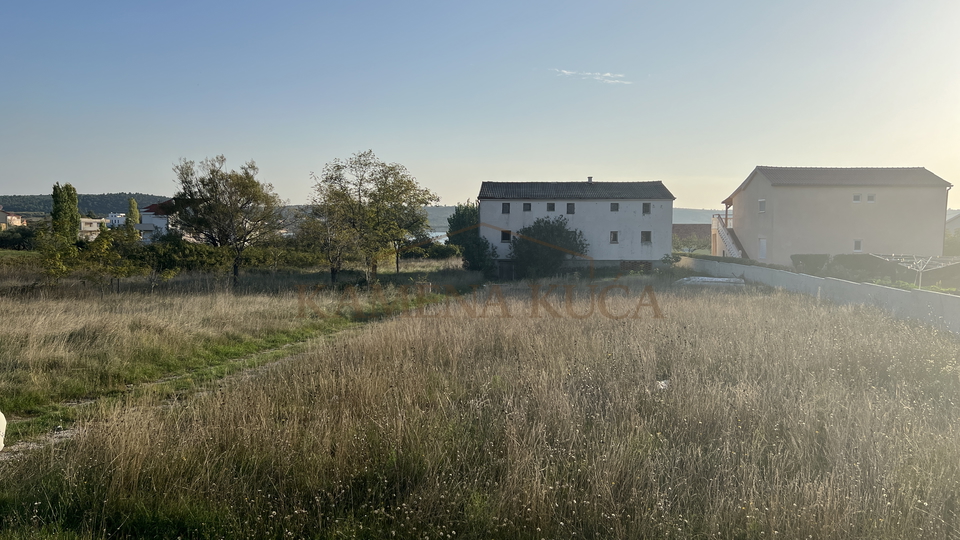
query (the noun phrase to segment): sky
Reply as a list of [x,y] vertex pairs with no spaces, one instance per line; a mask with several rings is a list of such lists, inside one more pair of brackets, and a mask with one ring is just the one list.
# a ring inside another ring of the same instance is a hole
[[[275,2],[200,0],[78,2],[8,2],[0,12],[0,194],[47,194],[55,182],[71,182],[80,193],[135,192],[172,196],[177,187],[171,167],[182,158],[197,161],[223,153],[230,169],[254,159],[263,180],[292,205],[309,202],[313,189],[312,174],[331,162],[371,148],[382,161],[400,163],[447,205],[475,198],[483,181],[663,181],[683,208],[716,208],[757,165],[844,167],[923,166],[951,183],[960,183],[960,10],[957,0],[643,1],[368,1]],[[951,193],[950,207],[960,207],[960,196]]]

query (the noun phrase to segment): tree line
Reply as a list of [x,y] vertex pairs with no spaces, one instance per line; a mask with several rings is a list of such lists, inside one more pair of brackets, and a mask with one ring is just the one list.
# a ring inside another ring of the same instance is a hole
[[290,212],[271,184],[258,179],[259,169],[254,161],[245,162],[238,170],[228,168],[223,155],[198,162],[182,159],[173,166],[177,191],[162,209],[170,216],[170,233],[145,243],[140,240],[138,202],[133,196],[126,199],[128,222],[120,229],[102,227],[94,240],[80,239],[80,197],[71,184],[56,184],[49,200],[50,222],[27,227],[17,227],[0,233],[0,247],[40,250],[44,275],[52,283],[72,274],[99,283],[145,274],[153,281],[163,281],[183,271],[229,270],[236,285],[243,267],[250,265],[287,266],[329,266],[332,281],[346,265],[363,268],[367,280],[376,280],[378,267],[391,261],[399,271],[401,259],[426,256],[449,257],[461,254],[456,245],[441,245],[429,237],[425,206],[439,201],[434,193],[420,186],[404,165],[380,161],[371,150],[327,163],[321,173],[309,175],[314,182],[314,195],[310,204]]
[[[134,198],[141,204],[145,206],[167,200],[170,197],[140,193],[123,193],[91,194],[78,194],[78,208],[82,215],[92,214],[103,218],[111,212],[121,212],[125,209],[130,198]],[[53,204],[51,195],[0,195],[0,205],[4,210],[15,213],[51,214]]]
[[[182,159],[173,166],[177,189],[174,197],[162,205],[170,220],[170,233],[144,244],[141,239],[137,198],[127,197],[127,225],[113,230],[103,226],[94,240],[78,239],[80,227],[80,198],[72,184],[54,185],[50,205],[50,223],[28,230],[13,230],[0,234],[0,245],[16,236],[20,242],[40,251],[45,276],[53,283],[72,273],[99,284],[145,274],[153,283],[166,280],[183,271],[229,269],[235,286],[239,283],[242,268],[249,265],[290,266],[327,266],[331,283],[336,283],[345,267],[362,268],[366,282],[374,283],[382,266],[390,263],[398,273],[403,258],[462,256],[464,267],[494,277],[497,271],[498,250],[479,233],[479,206],[469,201],[458,205],[448,220],[449,232],[445,244],[430,236],[425,207],[440,200],[436,194],[422,186],[403,164],[384,162],[369,150],[327,163],[319,173],[309,173],[314,184],[311,202],[291,213],[269,183],[258,179],[259,169],[252,159],[237,169],[229,169],[223,154],[198,162]],[[508,248],[518,276],[536,278],[555,274],[571,253],[586,253],[588,246],[581,231],[571,230],[562,216],[552,220],[544,218],[514,233]]]

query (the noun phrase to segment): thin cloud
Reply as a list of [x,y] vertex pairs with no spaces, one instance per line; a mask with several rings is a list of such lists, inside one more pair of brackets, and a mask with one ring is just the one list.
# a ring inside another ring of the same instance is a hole
[[632,81],[624,80],[625,74],[590,72],[581,72],[558,69],[554,68],[553,71],[557,72],[558,76],[569,77],[590,80],[595,80],[607,84],[633,84]]

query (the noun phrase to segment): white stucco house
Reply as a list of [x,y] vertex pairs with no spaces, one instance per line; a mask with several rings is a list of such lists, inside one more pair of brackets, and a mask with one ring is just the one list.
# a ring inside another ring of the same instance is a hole
[[124,213],[110,212],[106,219],[108,220],[107,226],[112,229],[121,227],[125,224],[126,220],[126,214]]
[[169,232],[169,217],[168,210],[173,200],[168,200],[163,202],[152,204],[140,209],[141,220],[140,224],[135,225],[135,229],[140,232],[144,242],[149,243],[156,237],[163,236]]
[[923,167],[897,168],[839,168],[758,166],[723,202],[726,213],[714,217],[712,228],[712,254],[725,256],[744,257],[771,264],[792,265],[791,254],[826,254],[831,255],[861,253],[942,256],[948,191],[953,185]]
[[478,197],[480,220],[480,234],[496,247],[502,269],[508,265],[509,244],[516,231],[532,224],[539,218],[565,217],[570,228],[582,231],[589,246],[584,258],[573,258],[600,266],[618,265],[626,270],[646,266],[672,252],[672,216],[674,196],[660,181],[638,182],[595,182],[590,177],[584,182],[483,182]]

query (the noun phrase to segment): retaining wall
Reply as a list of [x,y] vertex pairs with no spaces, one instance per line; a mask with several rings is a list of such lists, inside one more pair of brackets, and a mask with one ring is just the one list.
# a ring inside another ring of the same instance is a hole
[[841,304],[863,304],[876,306],[889,312],[896,317],[915,320],[960,334],[960,296],[921,290],[906,290],[871,284],[863,284],[832,278],[824,278],[763,267],[684,257],[676,266],[717,277],[738,277],[750,282],[758,283],[794,292],[815,296]]

